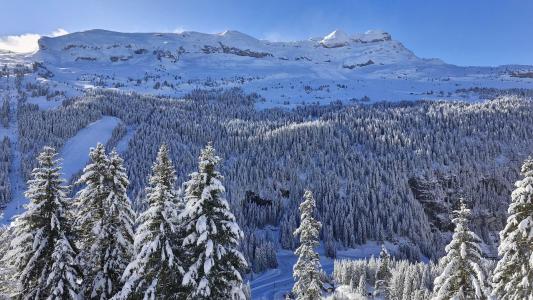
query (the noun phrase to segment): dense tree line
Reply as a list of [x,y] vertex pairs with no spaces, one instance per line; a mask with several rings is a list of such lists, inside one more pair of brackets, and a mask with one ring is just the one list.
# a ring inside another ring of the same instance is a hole
[[0,121],[2,125],[4,128],[8,128],[9,126],[11,110],[10,109],[10,102],[8,97],[5,97],[3,100],[2,105],[0,108]]
[[333,299],[366,299],[369,294],[368,284],[375,284],[373,294],[384,299],[432,299],[436,300],[459,299],[533,299],[533,287],[531,286],[533,271],[531,260],[533,253],[533,158],[529,157],[524,163],[521,169],[523,178],[516,182],[508,212],[507,224],[500,233],[499,260],[495,261],[484,257],[480,238],[470,230],[471,210],[461,198],[458,209],[454,211],[452,221],[455,226],[452,239],[445,248],[446,255],[439,260],[438,264],[428,263],[410,263],[405,260],[391,260],[384,247],[378,259],[362,260],[357,261],[347,260],[336,261],[333,275],[336,281],[343,286],[334,295]]
[[[40,111],[31,105],[23,104],[18,115],[25,174],[36,164],[32,158],[38,148],[46,144],[58,147],[79,129],[104,115],[117,116],[129,128],[136,128],[124,157],[129,181],[128,194],[137,209],[144,194],[145,180],[150,172],[150,161],[158,152],[157,145],[167,141],[178,181],[185,181],[186,171],[194,167],[195,153],[210,140],[226,159],[221,166],[228,188],[228,199],[238,220],[247,236],[242,247],[248,261],[265,260],[255,255],[272,256],[272,248],[282,247],[292,249],[298,245],[292,233],[297,227],[297,201],[306,186],[312,186],[317,200],[318,219],[323,223],[321,234],[331,256],[339,246],[353,247],[369,240],[394,240],[401,236],[410,238],[416,246],[403,246],[403,256],[418,260],[422,255],[433,257],[442,256],[447,234],[453,227],[448,216],[460,195],[473,200],[472,228],[496,255],[497,232],[504,224],[508,193],[518,175],[519,162],[532,144],[531,134],[533,128],[532,101],[512,96],[481,103],[444,102],[384,103],[372,105],[350,105],[306,106],[287,111],[276,109],[257,111],[253,105],[259,96],[235,90],[194,91],[180,100],[115,92],[94,91],[66,102],[59,109]],[[273,227],[279,234],[270,234]]]
[[11,189],[11,184],[10,180],[9,173],[11,169],[11,159],[12,155],[10,138],[4,137],[0,145],[0,207],[2,207],[8,203],[11,199],[12,192]]
[[129,183],[122,159],[114,150],[108,155],[103,145],[99,144],[90,151],[90,161],[79,180],[83,187],[71,201],[68,196],[68,188],[61,177],[59,158],[54,148],[44,147],[38,158],[38,166],[32,170],[25,195],[29,201],[24,212],[16,218],[10,226],[0,231],[1,246],[0,277],[3,295],[19,299],[245,299],[250,297],[241,273],[249,266],[238,248],[243,235],[224,197],[225,189],[217,166],[220,159],[210,144],[199,155],[198,172],[191,173],[190,180],[185,183],[183,194],[177,190],[175,173],[166,145],[161,146],[153,167],[145,200],[147,208],[137,219],[126,192]]
[[[388,264],[388,271],[390,275],[386,284],[387,299],[431,299],[434,279],[440,272],[439,266],[432,263],[415,262],[411,262],[404,260],[391,259]],[[335,295],[336,299],[350,299],[345,295],[356,295],[360,299],[364,299],[371,298],[373,288],[378,282],[377,276],[382,264],[382,258],[372,258],[365,260],[335,260],[333,276],[337,284],[347,287],[347,289],[339,289]],[[381,281],[382,287],[385,282]],[[386,291],[381,290],[382,293]]]
[[[46,111],[26,102],[26,93],[18,83],[19,102],[16,108],[20,148],[22,152],[22,170],[27,180],[38,163],[35,158],[45,144],[59,148],[82,128],[105,115],[117,116],[123,122],[113,133],[108,150],[118,143],[129,129],[135,132],[124,155],[125,171],[129,179],[127,193],[137,214],[149,206],[144,200],[148,194],[146,179],[153,170],[150,162],[159,150],[157,145],[167,142],[169,157],[176,171],[176,182],[186,181],[188,171],[196,166],[196,153],[210,140],[226,159],[219,165],[227,187],[227,199],[245,235],[240,248],[256,273],[277,265],[275,251],[280,247],[295,249],[299,244],[293,233],[299,227],[298,200],[306,187],[312,186],[317,200],[317,217],[321,224],[320,236],[329,255],[334,256],[336,248],[356,246],[370,240],[398,240],[402,237],[410,238],[410,243],[400,243],[398,257],[419,261],[423,256],[434,258],[441,256],[455,226],[449,217],[461,196],[470,199],[470,229],[478,235],[488,257],[495,258],[499,238],[495,233],[505,226],[508,196],[519,173],[519,163],[533,146],[533,104],[524,90],[509,91],[509,95],[481,103],[435,102],[382,103],[367,105],[333,103],[326,106],[303,106],[290,111],[275,109],[257,111],[253,105],[260,97],[254,94],[246,95],[239,89],[203,91],[194,91],[180,99],[105,91],[92,91],[64,102],[62,106]],[[2,143],[0,178],[4,178],[3,194],[9,196],[10,141],[6,138]],[[47,89],[25,85],[30,94],[41,95]],[[500,268],[502,279],[509,271]]]

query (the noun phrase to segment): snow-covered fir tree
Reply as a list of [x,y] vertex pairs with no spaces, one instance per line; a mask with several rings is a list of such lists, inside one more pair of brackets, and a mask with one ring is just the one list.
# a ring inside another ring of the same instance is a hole
[[389,285],[392,275],[390,268],[390,255],[383,244],[380,253],[379,262],[375,277],[375,283],[374,294],[385,299],[389,299],[390,297]]
[[445,247],[446,255],[439,261],[444,271],[434,280],[435,300],[456,299],[488,299],[490,292],[486,272],[483,266],[481,250],[479,246],[480,240],[476,234],[470,231],[468,226],[471,213],[461,198],[460,208],[454,211],[455,216],[452,221],[455,225],[454,231],[451,242]]
[[362,296],[367,296],[367,288],[366,283],[367,285],[366,278],[366,273],[363,273],[360,277],[356,289],[355,287],[355,292]]
[[10,108],[10,104],[9,97],[5,97],[3,101],[2,105],[0,108],[0,122],[4,128],[8,128],[9,126]]
[[493,278],[494,288],[493,292],[495,297],[505,300],[510,299],[533,299],[533,158],[531,157],[524,162],[521,171],[524,178],[515,183],[516,188],[512,194],[512,199],[508,211],[509,216],[505,227],[500,233],[500,238],[501,242],[499,248],[500,259],[494,271]]
[[61,178],[56,151],[50,147],[45,147],[38,157],[39,166],[32,171],[32,179],[28,181],[28,189],[25,194],[29,201],[25,212],[16,218],[12,225],[14,229],[11,248],[5,258],[16,268],[15,280],[19,280],[20,288],[18,299],[76,299],[80,292],[81,274],[75,259],[76,253],[72,240],[72,232],[68,212],[69,200],[66,195],[66,189]]
[[152,174],[149,180],[149,185],[146,189],[146,201],[147,209],[138,216],[138,227],[135,233],[135,240],[134,244],[135,252],[134,257],[125,270],[123,277],[124,285],[121,292],[116,295],[115,299],[184,299],[185,295],[182,283],[183,270],[180,251],[181,242],[177,220],[180,209],[179,201],[175,189],[175,171],[169,156],[167,145],[162,145],[152,168]]
[[80,270],[76,256],[77,254],[73,247],[73,243],[64,236],[55,242],[54,250],[52,254],[51,265],[51,269],[46,284],[46,289],[50,291],[47,299],[51,300],[54,299],[68,300],[82,298],[81,284],[83,279],[81,270]]
[[11,299],[10,297],[16,293],[18,289],[17,286],[18,283],[14,275],[15,275],[16,270],[9,260],[6,259],[8,253],[9,255],[10,244],[13,239],[12,232],[13,234],[13,227],[7,226],[0,226],[0,299],[3,300],[7,299]]
[[292,290],[297,300],[312,300],[321,299],[322,283],[320,275],[321,271],[321,266],[318,253],[316,249],[319,245],[319,235],[321,224],[314,216],[316,207],[316,203],[311,191],[306,190],[304,194],[304,200],[300,205],[300,226],[295,230],[294,235],[299,236],[300,242],[300,246],[295,250],[295,254],[299,257],[293,268],[293,275],[295,279],[295,284]]
[[[439,275],[440,270],[433,262],[414,262],[402,259],[389,260],[390,271],[392,275],[388,285],[390,299],[405,300],[427,300],[431,299],[434,278]],[[343,259],[334,261],[334,266],[333,277],[339,288],[337,290],[341,296],[345,293],[345,286],[354,284],[359,280],[359,284],[353,297],[345,296],[338,299],[365,299],[372,298],[372,296],[367,298],[366,286],[375,283],[375,275],[379,268],[379,257],[366,260]],[[380,295],[374,299],[383,299]],[[359,295],[362,297],[354,297]]]
[[80,239],[79,243],[82,251],[81,258],[84,263],[85,289],[85,295],[93,299],[111,299],[121,288],[121,277],[132,256],[133,250],[133,225],[135,216],[130,204],[126,191],[129,184],[122,160],[114,150],[109,159],[105,152],[105,147],[99,143],[90,153],[91,163],[86,166],[78,184],[86,185],[77,195],[76,203],[77,209],[77,223]]
[[244,299],[243,282],[241,272],[247,265],[245,258],[238,250],[239,242],[243,237],[243,233],[237,223],[228,203],[224,197],[225,189],[221,182],[224,177],[216,170],[220,160],[216,153],[210,142],[200,153],[198,171],[191,174],[190,179],[186,184],[185,194],[186,206],[180,217],[182,223],[185,229],[185,238],[183,242],[183,246],[188,258],[183,280],[183,284],[191,289],[187,299]]

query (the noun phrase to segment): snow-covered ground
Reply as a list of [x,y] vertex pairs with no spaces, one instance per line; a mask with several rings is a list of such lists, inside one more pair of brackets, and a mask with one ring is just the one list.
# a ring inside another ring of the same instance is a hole
[[89,125],[81,130],[73,137],[68,140],[60,151],[60,157],[63,159],[62,164],[62,172],[67,182],[73,175],[82,170],[89,160],[89,156],[88,156],[90,148],[95,147],[97,143],[101,143],[105,144],[111,137],[113,129],[119,124],[120,120],[116,117],[105,116]]
[[51,100],[47,100],[45,96],[41,96],[37,97],[34,97],[28,98],[27,102],[29,103],[38,105],[41,110],[47,110],[56,108],[62,104],[62,101],[57,100],[53,99]]
[[[294,280],[292,276],[292,269],[297,260],[297,258],[292,251],[286,250],[281,250],[277,252],[278,268],[268,270],[260,274],[256,274],[250,278],[253,299],[264,300],[285,299],[282,297],[289,292],[294,284]],[[373,256],[378,257],[381,250],[381,244],[374,241],[370,241],[365,244],[353,249],[343,250],[337,252],[337,259],[366,259]],[[324,256],[323,246],[318,249],[323,270],[328,274],[333,273],[334,260]],[[397,246],[388,242],[384,244],[391,253],[397,252]]]
[[115,148],[119,153],[123,153],[127,151],[128,149],[129,142],[133,137],[135,133],[136,128],[132,127],[128,127],[127,130],[126,134],[120,139]]
[[477,87],[506,89],[511,88],[533,88],[533,78],[516,74],[532,71],[533,67],[513,65],[496,67],[464,67],[447,64],[441,60],[419,58],[399,41],[395,40],[388,33],[378,30],[352,34],[337,30],[325,36],[302,41],[274,42],[257,39],[237,31],[228,31],[218,34],[208,34],[196,32],[170,33],[124,33],[99,30],[90,30],[54,38],[44,37],[39,42],[40,50],[30,58],[42,62],[37,74],[53,74],[47,81],[67,90],[101,87],[151,94],[179,97],[194,89],[242,87],[245,91],[257,93],[265,99],[257,104],[258,109],[277,107],[291,108],[297,105],[313,103],[327,104],[333,101],[360,101],[369,102],[429,99],[478,100],[475,96],[467,95],[459,90]]

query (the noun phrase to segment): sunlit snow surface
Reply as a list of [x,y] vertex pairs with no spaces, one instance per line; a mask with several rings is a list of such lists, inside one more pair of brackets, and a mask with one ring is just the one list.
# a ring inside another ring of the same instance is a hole
[[82,170],[89,160],[89,151],[99,143],[105,144],[111,137],[113,129],[119,124],[120,120],[118,118],[107,116],[104,117],[88,125],[88,126],[81,130],[73,137],[68,140],[60,151],[60,157],[63,159],[62,164],[62,173],[68,181],[73,175]]
[[516,72],[530,72],[531,66],[463,67],[447,64],[441,60],[420,58],[387,33],[375,30],[360,34],[349,34],[338,30],[326,36],[302,41],[286,42],[271,42],[257,39],[236,31],[229,31],[219,34],[207,34],[195,32],[171,33],[122,33],[100,30],[92,30],[53,38],[46,37],[40,40],[40,49],[31,59],[43,62],[48,71],[54,74],[49,82],[57,82],[81,89],[99,87],[178,97],[182,96],[194,89],[205,89],[239,87],[250,93],[256,92],[265,99],[257,104],[257,108],[283,107],[290,108],[300,104],[318,103],[325,104],[338,100],[347,102],[360,100],[366,95],[368,102],[431,99],[453,99],[478,100],[477,96],[459,91],[475,87],[512,88],[533,88],[533,79],[513,77]]

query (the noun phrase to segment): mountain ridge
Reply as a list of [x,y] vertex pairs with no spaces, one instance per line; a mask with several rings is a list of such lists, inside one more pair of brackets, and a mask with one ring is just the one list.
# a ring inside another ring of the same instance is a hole
[[364,33],[346,33],[341,30],[336,30],[327,35],[300,41],[276,42],[261,40],[236,30],[230,30],[212,34],[189,31],[178,33],[126,33],[97,29],[53,37],[42,37],[39,41],[39,51],[30,56],[29,61],[38,62],[46,79],[65,86],[65,90],[93,88],[109,88],[148,94],[181,97],[195,89],[227,88],[240,87],[246,92],[259,94],[264,100],[257,104],[257,108],[284,107],[288,108],[311,103],[326,104],[336,101],[347,102],[364,100],[368,102],[414,100],[461,100],[474,101],[483,100],[480,95],[464,92],[477,88],[509,89],[514,88],[533,88],[533,79],[529,75],[533,70],[532,66],[465,67],[448,64],[437,58],[421,58],[383,30],[370,30]]

